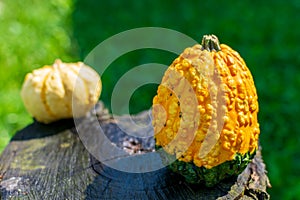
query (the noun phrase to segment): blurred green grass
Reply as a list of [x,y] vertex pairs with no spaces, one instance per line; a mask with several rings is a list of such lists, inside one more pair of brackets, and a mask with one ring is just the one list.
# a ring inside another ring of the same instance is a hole
[[71,0],[52,0],[48,2],[35,0],[16,0],[12,1],[4,0],[0,2],[0,31],[1,35],[0,40],[0,66],[1,70],[0,77],[0,130],[0,152],[8,142],[11,136],[18,130],[30,123],[32,120],[25,110],[19,95],[21,87],[25,74],[46,64],[50,64],[54,62],[55,58],[61,58],[68,61],[78,58],[77,51],[71,41],[71,37],[72,33],[70,17],[73,9]]
[[[263,147],[263,153],[273,188],[269,190],[272,199],[297,199],[300,194],[300,152],[298,148],[300,141],[298,122],[300,111],[300,58],[299,54],[300,18],[300,4],[299,0],[240,1],[226,0],[214,1],[191,1],[187,3],[183,1],[135,1],[135,3],[121,2],[117,0],[104,1],[90,0],[53,0],[49,1],[25,0],[17,0],[11,1],[5,0],[0,2],[0,62],[1,70],[6,73],[0,73],[1,86],[0,99],[0,151],[7,143],[10,137],[17,131],[32,121],[24,109],[19,93],[23,79],[26,73],[45,64],[51,64],[55,58],[61,58],[65,61],[84,60],[85,56],[99,43],[113,35],[126,30],[139,27],[154,26],[168,28],[179,31],[199,41],[203,35],[213,33],[217,35],[220,41],[227,44],[239,52],[246,62],[254,77],[259,97],[260,108],[259,117],[261,128],[261,143]],[[103,86],[102,100],[110,107],[110,95],[117,80],[130,68],[142,64],[153,62],[169,65],[176,56],[167,52],[150,49],[131,52],[122,56],[115,61],[102,76]],[[135,92],[131,100],[131,112],[134,113],[150,107],[155,90],[156,85],[146,85]],[[12,12],[18,10],[22,7],[22,11]]]

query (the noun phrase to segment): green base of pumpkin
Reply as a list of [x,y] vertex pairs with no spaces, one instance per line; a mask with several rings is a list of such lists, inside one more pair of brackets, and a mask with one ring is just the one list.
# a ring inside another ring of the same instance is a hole
[[[235,156],[235,160],[227,161],[210,169],[204,167],[200,167],[196,166],[192,161],[187,163],[179,160],[175,160],[175,156],[167,153],[162,150],[160,154],[164,163],[170,163],[173,159],[175,161],[168,165],[168,166],[172,171],[177,173],[183,176],[188,183],[195,184],[204,184],[208,187],[212,187],[221,181],[225,179],[236,175],[236,176],[243,172],[243,171],[255,155],[255,151],[251,154],[247,152],[245,155],[237,154]],[[156,149],[160,149],[162,147],[156,147]]]

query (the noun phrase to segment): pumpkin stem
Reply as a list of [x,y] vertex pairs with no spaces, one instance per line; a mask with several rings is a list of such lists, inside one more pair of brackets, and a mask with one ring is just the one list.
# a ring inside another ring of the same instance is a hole
[[212,50],[219,51],[221,50],[218,38],[214,35],[204,35],[202,41],[202,47],[203,51],[204,49],[208,51],[214,51]]

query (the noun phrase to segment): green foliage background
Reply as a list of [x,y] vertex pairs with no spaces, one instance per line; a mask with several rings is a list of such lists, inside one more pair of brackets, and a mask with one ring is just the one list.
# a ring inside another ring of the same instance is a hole
[[[231,0],[209,1],[161,1],[157,0],[147,1],[126,1],[112,0],[108,1],[86,0],[52,0],[48,1],[28,0],[1,0],[0,5],[0,65],[1,69],[0,80],[0,152],[15,132],[33,121],[25,110],[19,95],[21,86],[26,73],[45,64],[52,64],[57,57],[67,62],[81,60],[98,44],[113,35],[132,28],[152,26],[168,28],[184,33],[200,42],[202,35],[213,33],[217,35],[222,43],[226,43],[241,54],[253,74],[259,97],[260,108],[259,117],[261,128],[261,143],[263,147],[263,153],[273,188],[269,190],[273,199],[297,199],[300,195],[300,152],[298,148],[300,141],[298,125],[300,110],[300,95],[298,91],[300,87],[300,58],[299,54],[300,30],[300,2],[296,0],[273,0],[265,1],[255,0],[235,1]],[[103,85],[103,91],[101,98],[110,108],[110,95],[117,80],[130,68],[142,64],[153,62],[169,65],[177,55],[162,51],[150,49],[144,49],[131,52],[118,58],[105,72],[102,77]],[[130,111],[134,113],[150,107],[152,99],[156,89],[156,85],[147,85],[135,92],[131,99]]]

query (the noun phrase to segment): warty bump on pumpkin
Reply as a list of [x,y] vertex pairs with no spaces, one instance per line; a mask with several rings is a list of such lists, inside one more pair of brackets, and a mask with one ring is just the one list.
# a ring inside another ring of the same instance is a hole
[[257,119],[258,107],[257,95],[252,76],[244,61],[238,53],[225,44],[220,45],[216,35],[207,35],[203,37],[202,43],[186,49],[179,57],[174,60],[165,73],[153,101],[153,122],[156,145],[158,149],[162,147],[165,154],[165,160],[177,160],[169,165],[172,170],[184,176],[189,183],[204,183],[208,186],[212,186],[227,177],[241,173],[253,157],[258,146],[258,139],[260,131]]
[[96,103],[100,95],[102,86],[101,84],[101,80],[97,72],[90,67],[81,62],[73,63],[63,63],[61,60],[57,59],[53,65],[49,66],[47,65],[32,72],[27,74],[24,81],[21,92],[21,97],[28,112],[38,121],[44,123],[50,123],[62,119],[76,117],[80,117],[86,114]]

